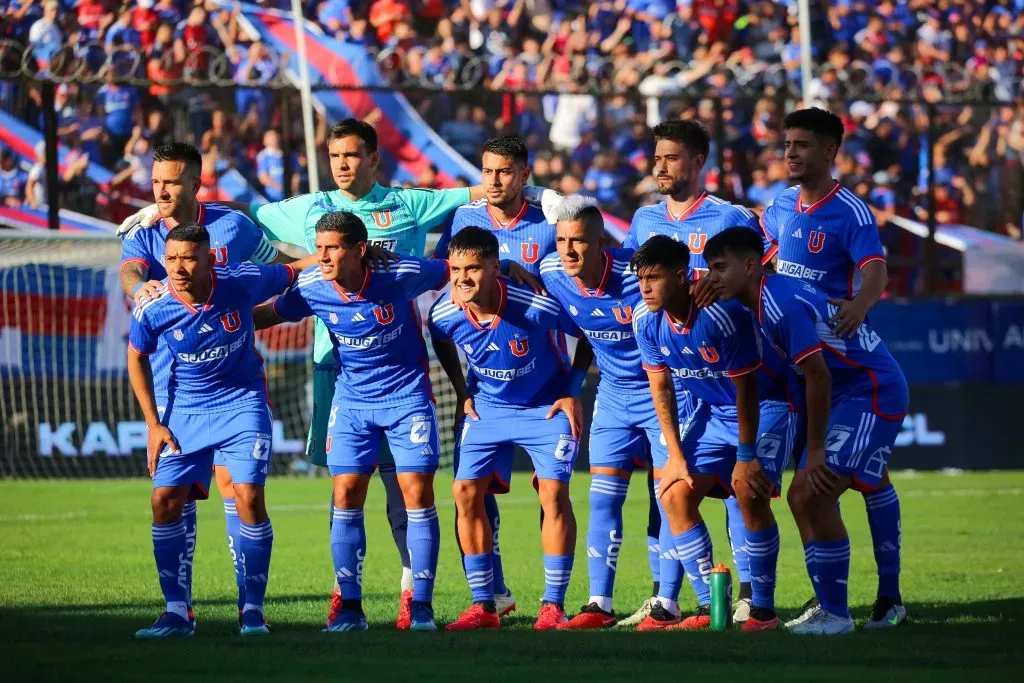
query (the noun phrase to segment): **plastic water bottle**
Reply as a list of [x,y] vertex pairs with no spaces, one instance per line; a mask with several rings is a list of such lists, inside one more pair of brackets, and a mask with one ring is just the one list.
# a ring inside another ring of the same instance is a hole
[[729,568],[720,562],[716,567],[711,570],[709,578],[711,591],[711,629],[715,631],[723,631],[731,628],[732,618],[732,591],[731,574]]

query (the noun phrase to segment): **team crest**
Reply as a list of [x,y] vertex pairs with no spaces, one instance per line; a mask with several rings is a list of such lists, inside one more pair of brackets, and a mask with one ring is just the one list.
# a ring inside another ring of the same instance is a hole
[[382,325],[389,325],[394,319],[393,305],[389,303],[381,307],[378,307],[373,310],[375,316],[378,322]]
[[579,312],[577,308],[573,305],[570,305],[569,308],[570,311],[573,316],[577,316]]
[[521,255],[523,262],[531,264],[537,262],[539,255],[539,243],[533,242],[521,243]]
[[227,332],[234,332],[238,330],[240,326],[240,316],[238,311],[233,311],[220,318],[222,325]]
[[184,337],[184,335],[183,331],[179,329],[175,329],[173,333],[174,338],[178,341],[182,341]]
[[702,346],[698,349],[700,354],[707,363],[714,363],[719,362],[720,358],[715,348],[706,346]]
[[376,226],[381,229],[386,229],[392,226],[391,210],[386,210],[384,211],[378,211],[372,212],[372,217]]
[[612,308],[613,314],[618,322],[625,325],[631,323],[632,319],[632,306],[619,306]]
[[228,251],[227,247],[215,247],[210,250],[215,265],[222,266],[228,264]]
[[336,324],[339,322],[339,318],[335,312],[330,312],[329,314],[329,318],[332,324]]
[[811,231],[808,240],[808,250],[813,253],[818,253],[823,249],[826,233],[818,231]]
[[660,350],[664,356],[666,356],[670,355],[670,351],[667,346],[662,346]]
[[688,246],[691,253],[700,254],[703,252],[708,236],[704,233],[690,233],[688,241]]
[[508,341],[510,348],[514,356],[521,357],[528,353],[528,339],[516,339]]

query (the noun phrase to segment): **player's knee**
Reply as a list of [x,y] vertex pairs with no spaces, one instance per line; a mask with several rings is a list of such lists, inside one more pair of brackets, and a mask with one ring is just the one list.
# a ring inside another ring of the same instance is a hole
[[433,476],[429,474],[417,474],[404,473],[399,475],[399,480],[405,505],[410,509],[420,509],[432,506],[434,502],[433,487]]
[[475,510],[478,506],[482,508],[485,491],[483,491],[478,482],[469,480],[455,480],[452,485],[452,491],[455,502],[460,514],[468,514]]
[[151,503],[153,518],[156,523],[171,523],[181,518],[186,496],[181,495],[176,489],[169,487],[161,487],[153,490],[151,497]]
[[809,501],[810,489],[806,481],[796,477],[788,489],[786,499],[791,511],[794,516],[799,518],[805,516]]

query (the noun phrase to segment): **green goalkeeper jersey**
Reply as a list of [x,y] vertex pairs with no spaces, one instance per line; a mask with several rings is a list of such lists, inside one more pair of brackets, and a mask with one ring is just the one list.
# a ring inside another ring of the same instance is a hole
[[[250,212],[270,239],[303,247],[311,253],[315,251],[315,226],[321,216],[334,211],[348,211],[360,217],[367,228],[370,243],[401,255],[423,256],[425,250],[426,236],[430,229],[443,223],[456,208],[470,201],[470,191],[466,188],[439,190],[390,188],[375,184],[368,194],[356,201],[344,197],[339,190],[306,194],[269,204],[251,206]],[[315,322],[314,363],[334,364],[332,341],[325,326],[318,318]]]

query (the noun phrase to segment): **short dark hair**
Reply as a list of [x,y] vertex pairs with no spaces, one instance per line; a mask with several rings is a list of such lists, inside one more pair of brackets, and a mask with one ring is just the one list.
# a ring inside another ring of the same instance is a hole
[[655,126],[652,131],[655,141],[664,139],[678,142],[684,145],[692,155],[702,155],[707,159],[710,149],[710,134],[702,124],[694,120],[677,120],[665,121]]
[[169,232],[166,237],[166,241],[170,241],[189,242],[198,245],[209,245],[210,241],[210,235],[206,228],[202,225],[196,222],[188,222],[180,224]]
[[492,137],[484,143],[483,151],[491,153],[527,165],[529,158],[529,153],[525,142],[517,136],[511,135]]
[[760,260],[764,253],[762,237],[759,233],[747,227],[739,226],[725,229],[708,240],[704,248],[704,256],[706,260],[718,258],[726,254],[727,252],[740,257],[755,256]]
[[333,125],[330,129],[327,141],[328,145],[335,140],[351,136],[355,136],[361,139],[364,143],[368,153],[376,152],[378,148],[378,139],[376,131],[370,124],[355,118],[347,118]]
[[172,142],[159,145],[153,150],[153,162],[159,162],[172,161],[185,163],[187,169],[198,177],[202,170],[202,157],[199,151],[191,144],[179,141]]
[[498,258],[499,244],[496,236],[489,230],[478,227],[466,227],[454,235],[449,243],[449,253],[460,253],[475,252],[479,254],[481,258]]
[[336,211],[321,215],[314,228],[316,233],[334,232],[342,234],[342,240],[346,246],[353,246],[361,242],[366,242],[368,238],[368,233],[364,222],[353,213],[345,211]]
[[841,144],[844,136],[845,130],[841,119],[836,114],[821,108],[813,107],[793,111],[784,118],[783,129],[788,130],[792,128],[810,131],[816,136],[834,140],[837,146]]
[[643,270],[658,266],[662,266],[671,270],[686,269],[689,265],[690,253],[687,245],[663,235],[656,235],[647,240],[633,255],[630,261],[630,267],[633,273],[639,274]]

